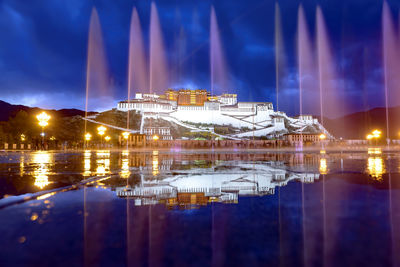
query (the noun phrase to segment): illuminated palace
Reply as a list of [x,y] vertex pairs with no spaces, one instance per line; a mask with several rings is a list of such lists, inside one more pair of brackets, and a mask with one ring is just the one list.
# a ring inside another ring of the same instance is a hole
[[[117,109],[121,111],[128,111],[133,110],[139,112],[145,117],[151,117],[166,120],[188,128],[194,131],[199,130],[204,130],[205,125],[229,125],[239,130],[234,133],[224,137],[237,138],[244,138],[252,136],[282,136],[289,133],[304,133],[305,131],[313,133],[319,133],[323,132],[330,136],[318,121],[310,115],[303,115],[293,118],[280,111],[274,111],[272,102],[238,102],[237,94],[233,94],[211,95],[207,90],[201,89],[194,90],[186,89],[177,90],[169,89],[160,95],[153,93],[148,94],[142,93],[137,93],[134,99],[127,101],[122,101],[118,103]],[[203,128],[200,127],[201,123]]]

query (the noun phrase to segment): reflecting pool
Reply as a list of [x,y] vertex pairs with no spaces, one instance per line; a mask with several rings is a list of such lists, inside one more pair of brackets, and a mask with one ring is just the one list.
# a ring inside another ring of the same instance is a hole
[[102,150],[60,153],[48,151],[26,152],[0,152],[0,265],[76,266],[85,265],[120,266],[348,266],[363,264],[367,266],[398,266],[400,262],[400,155],[394,152],[384,152],[377,147],[364,152],[319,152],[298,153],[247,151],[206,152],[184,151],[177,153],[162,151],[143,152]]

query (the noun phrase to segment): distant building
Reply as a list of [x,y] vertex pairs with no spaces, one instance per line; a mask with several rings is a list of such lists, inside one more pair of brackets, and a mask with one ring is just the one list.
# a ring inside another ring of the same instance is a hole
[[154,135],[155,136],[158,136],[159,140],[173,140],[170,130],[170,127],[145,127],[143,131],[146,136],[146,140],[153,140]]
[[288,141],[291,145],[295,144],[296,143],[312,143],[319,142],[320,140],[320,134],[322,133],[290,133],[284,135],[284,140]]
[[[295,118],[289,117],[286,113],[279,111],[275,111],[272,102],[238,102],[237,94],[232,94],[226,93],[218,96],[210,95],[206,90],[202,89],[193,90],[187,89],[176,90],[168,89],[162,95],[137,93],[135,99],[127,101],[122,101],[118,103],[117,109],[121,111],[127,111],[134,110],[141,113],[145,116],[172,122],[193,130],[201,130],[195,125],[202,124],[227,125],[240,131],[230,134],[230,137],[238,139],[259,136],[275,138],[289,132],[297,133],[308,128],[316,129],[316,131],[327,133],[323,126],[319,124],[318,120],[309,115],[302,115]],[[292,136],[284,137],[294,141],[302,137],[305,142],[314,142],[315,137],[307,135],[298,138],[295,134]]]

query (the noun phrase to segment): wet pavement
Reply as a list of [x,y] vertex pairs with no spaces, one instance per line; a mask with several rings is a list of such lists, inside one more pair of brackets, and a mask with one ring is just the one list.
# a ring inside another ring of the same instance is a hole
[[124,151],[87,151],[62,153],[49,151],[27,152],[0,152],[0,265],[77,266],[254,266],[349,266],[362,264],[368,266],[398,266],[400,262],[400,182],[400,154],[372,148],[365,152],[301,152],[225,151],[212,152],[186,151],[175,152],[161,151],[142,152]]

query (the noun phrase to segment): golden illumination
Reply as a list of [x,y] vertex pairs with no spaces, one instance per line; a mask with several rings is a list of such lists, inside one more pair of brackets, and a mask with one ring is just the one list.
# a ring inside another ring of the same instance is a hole
[[110,136],[106,136],[105,138],[105,142],[106,140],[107,142],[111,140],[111,137]]
[[319,139],[324,140],[326,139],[326,135],[323,133],[319,135]]
[[33,175],[35,178],[34,185],[39,188],[42,189],[51,183],[49,182],[48,178],[49,170],[49,165],[51,161],[51,154],[45,151],[39,151],[33,154],[33,163],[37,163],[38,167],[33,171]]
[[110,151],[106,150],[100,151],[102,150],[98,151],[97,151],[96,155],[98,159],[96,161],[97,166],[96,169],[96,175],[98,176],[102,176],[110,173]]
[[102,125],[97,128],[98,134],[102,136],[103,135],[104,135],[106,130],[108,129]]
[[43,112],[36,116],[37,120],[39,121],[39,125],[42,127],[46,127],[48,124],[49,119],[50,121],[51,116],[47,114],[47,113],[43,111]]
[[159,174],[159,166],[158,155],[158,151],[156,150],[154,151],[153,152],[152,169],[152,174],[155,176]]
[[123,132],[122,134],[123,138],[127,140],[129,137],[130,133],[128,132]]
[[86,133],[85,135],[85,139],[86,141],[90,141],[92,136],[90,133]]
[[20,138],[23,143],[26,139],[26,136],[23,134],[22,135],[21,133]]
[[381,135],[381,131],[376,129],[376,130],[373,131],[372,134],[374,138],[379,138]]
[[381,148],[368,148],[368,154],[382,154],[382,152]]
[[320,161],[319,170],[321,172],[319,173],[323,175],[327,174],[327,162],[325,158],[321,158]]
[[383,181],[383,179],[382,177],[385,171],[384,163],[382,158],[379,156],[368,157],[368,167],[367,165],[368,172],[372,178],[378,181]]
[[155,141],[159,140],[159,136],[158,135],[154,135],[153,138],[154,142]]
[[370,134],[369,133],[366,137],[367,140],[371,140],[373,137],[374,136]]
[[91,175],[91,170],[90,172],[91,166],[91,151],[89,150],[85,150],[84,155],[84,171],[83,176],[87,176]]
[[120,175],[121,178],[129,178],[130,174],[129,167],[129,159],[127,158],[126,158],[122,159],[122,161]]

